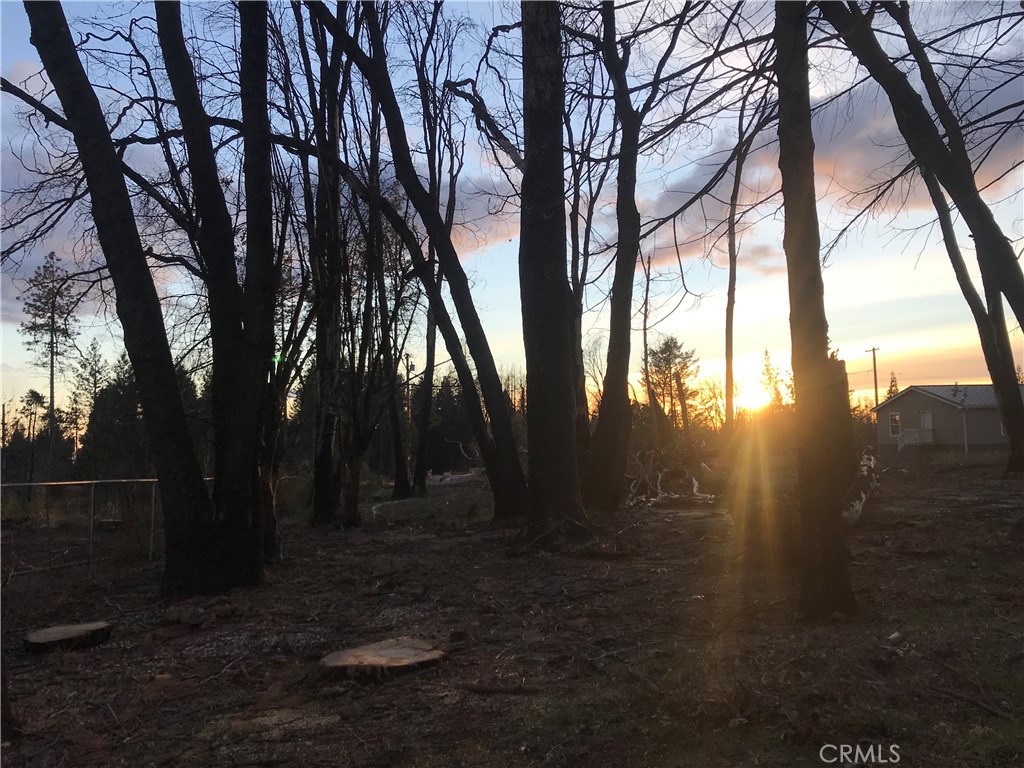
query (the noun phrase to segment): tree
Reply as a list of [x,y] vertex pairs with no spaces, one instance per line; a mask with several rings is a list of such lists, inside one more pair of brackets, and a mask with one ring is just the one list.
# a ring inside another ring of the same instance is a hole
[[245,303],[237,301],[243,292],[235,276],[234,230],[217,209],[216,193],[223,193],[221,178],[201,140],[210,123],[198,100],[195,74],[181,38],[180,11],[176,4],[157,4],[157,25],[189,155],[189,171],[199,216],[183,215],[152,189],[174,221],[185,228],[198,249],[209,296],[214,343],[213,412],[219,459],[213,500],[208,494],[186,420],[160,304],[123,173],[145,188],[146,180],[133,173],[119,157],[98,100],[81,64],[60,4],[26,4],[33,40],[65,113],[46,112],[46,117],[72,133],[92,201],[93,222],[112,280],[126,348],[136,379],[152,458],[160,483],[165,518],[166,556],[161,590],[170,596],[209,592],[257,582],[261,577],[261,516],[253,511],[259,429],[273,351],[274,271],[266,97],[266,5],[246,2],[240,10],[241,64],[240,73],[247,214]]
[[890,378],[890,382],[884,399],[887,400],[895,396],[900,391],[895,371],[891,371]]
[[817,4],[822,14],[836,30],[849,50],[888,96],[896,122],[919,168],[926,174],[932,174],[949,195],[972,233],[984,282],[991,284],[1007,299],[1019,323],[1024,323],[1024,274],[1011,242],[1004,234],[978,189],[972,160],[961,122],[955,115],[952,101],[946,96],[923,43],[919,40],[911,23],[909,2],[884,2],[880,5],[899,27],[920,75],[932,109],[931,113],[908,77],[889,57],[878,41],[872,26],[874,7],[866,15],[855,2],[845,3],[831,0]]
[[558,4],[522,2],[524,168],[521,195],[519,273],[527,379],[530,514],[532,530],[537,537],[556,533],[573,539],[586,534],[582,511],[575,437],[574,326],[566,262],[567,254],[562,139],[563,88],[560,11]]
[[697,374],[697,361],[695,349],[685,349],[674,335],[663,336],[658,344],[649,350],[649,373],[652,385],[658,393],[661,403],[668,406],[668,415],[673,426],[682,425],[684,429],[688,429],[690,417],[688,402],[693,393],[687,382]]
[[268,54],[266,4],[256,2],[239,5],[240,65],[239,91],[246,214],[244,276],[240,278],[236,262],[234,225],[228,208],[210,131],[210,123],[200,96],[198,80],[184,40],[179,3],[157,3],[156,14],[158,35],[187,147],[198,221],[195,237],[205,270],[209,296],[211,341],[213,351],[211,389],[215,442],[214,522],[218,537],[228,546],[230,567],[248,584],[260,580],[262,571],[264,512],[256,509],[262,499],[256,478],[272,372],[276,295],[280,270],[276,260],[272,192],[270,124],[267,106]]
[[[490,431],[476,431],[495,500],[495,517],[508,518],[520,515],[526,506],[527,490],[497,369],[479,314],[473,302],[468,278],[462,266],[445,221],[418,174],[405,127],[405,121],[387,65],[385,36],[373,4],[364,7],[366,33],[370,44],[370,54],[361,48],[358,41],[322,3],[310,3],[309,7],[325,25],[363,76],[380,105],[390,145],[395,176],[418,214],[436,250],[439,265],[448,283],[449,291],[464,333],[466,344],[475,363],[480,394],[486,407]],[[442,314],[447,317],[435,276],[418,264],[417,273],[440,324]],[[460,340],[453,330],[439,326],[452,359],[462,355]],[[411,253],[420,247],[409,231],[401,235]],[[459,373],[463,391],[468,392],[468,381]],[[402,226],[385,211],[392,225],[398,229]]]
[[135,377],[129,359],[123,353],[115,363],[110,382],[100,385],[93,398],[79,456],[79,468],[82,475],[92,480],[149,477],[151,472],[147,458],[149,453],[145,426],[142,417]]
[[[453,79],[458,41],[468,29],[468,19],[451,19],[441,3],[412,3],[397,5],[397,19],[415,72],[416,82],[415,95],[419,110],[421,141],[420,151],[426,163],[426,187],[442,216],[450,238],[455,221],[458,181],[462,170],[465,147],[465,124],[460,119],[455,108],[455,90],[447,86]],[[426,308],[425,357],[420,377],[425,384],[417,388],[415,415],[416,451],[412,486],[416,494],[425,495],[429,456],[429,435],[433,408],[437,331],[437,318],[429,301]],[[424,278],[440,285],[444,275],[437,271],[437,248],[428,234]]]
[[1024,401],[1017,379],[999,288],[990,279],[986,282],[983,272],[984,302],[974,287],[958,245],[949,208],[935,175],[925,170],[923,175],[937,213],[946,249],[958,283],[972,313],[979,335],[984,358],[990,375],[997,404],[1009,441],[1009,452],[1006,473],[1024,473]]
[[788,280],[797,432],[798,491],[802,536],[801,611],[810,618],[830,615],[833,611],[853,612],[856,606],[848,575],[848,555],[842,540],[840,501],[851,479],[853,466],[852,429],[845,373],[842,363],[830,355],[820,260],[820,240],[816,210],[808,69],[806,5],[777,0],[775,35],[777,55],[775,67],[779,91],[779,156],[785,221],[784,238]]
[[[349,82],[343,62],[340,46],[329,46],[323,25],[311,14],[310,31],[313,45],[308,44],[300,4],[292,4],[299,50],[308,98],[309,121],[317,150],[315,174],[308,157],[302,157],[300,169],[305,230],[309,250],[316,333],[314,338],[316,391],[316,404],[310,525],[329,525],[336,521],[341,500],[341,459],[339,398],[342,337],[342,293],[343,235],[341,218],[340,158],[341,102],[347,97]],[[317,66],[315,70],[309,48],[316,53]],[[298,110],[293,99],[292,112]]]
[[76,452],[76,459],[81,434],[85,429],[90,415],[93,411],[98,393],[109,379],[109,367],[104,358],[99,340],[94,338],[72,363],[71,382],[71,406],[69,411],[72,421]]
[[43,395],[34,389],[30,389],[22,398],[20,414],[27,422],[26,435],[29,450],[28,469],[26,482],[30,484],[27,489],[26,498],[30,501],[32,490],[31,485],[34,481],[36,447],[36,439],[38,428],[40,410],[47,407],[46,401]]
[[[849,50],[888,95],[896,122],[917,165],[938,216],[943,238],[956,278],[975,319],[1003,422],[1007,425],[1010,447],[1007,472],[1024,472],[1024,400],[1015,381],[1014,364],[1004,316],[1003,297],[1008,301],[1019,323],[1024,321],[1024,274],[1010,240],[1006,238],[978,188],[973,155],[981,154],[979,165],[987,153],[969,145],[965,116],[957,116],[956,94],[961,87],[961,75],[949,95],[911,21],[909,3],[885,2],[878,4],[898,26],[924,87],[931,113],[905,73],[896,66],[879,43],[872,27],[874,9],[865,15],[856,3],[820,2],[821,13],[839,33]],[[981,274],[984,300],[977,293],[962,261],[945,192],[950,197],[972,234]],[[970,122],[984,124],[984,116],[971,115]]]
[[773,362],[767,349],[764,352],[764,364],[762,370],[761,382],[764,389],[770,396],[768,408],[771,413],[778,413],[785,407],[785,401],[782,390],[782,378],[780,372]]
[[44,262],[27,281],[27,289],[22,299],[24,312],[30,319],[20,324],[19,329],[26,338],[25,345],[37,354],[37,364],[48,370],[49,384],[49,397],[47,415],[50,432],[49,458],[52,463],[57,429],[55,394],[55,383],[57,371],[61,367],[64,353],[69,347],[73,347],[76,331],[74,314],[84,295],[70,284],[74,278],[64,268],[52,250],[46,256]]

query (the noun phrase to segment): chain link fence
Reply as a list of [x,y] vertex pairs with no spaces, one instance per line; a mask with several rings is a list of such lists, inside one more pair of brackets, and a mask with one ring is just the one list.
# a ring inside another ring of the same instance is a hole
[[3,581],[44,571],[80,567],[84,569],[89,580],[93,580],[95,563],[107,560],[152,562],[162,557],[162,517],[158,480],[150,478],[131,479],[0,484],[0,534]]

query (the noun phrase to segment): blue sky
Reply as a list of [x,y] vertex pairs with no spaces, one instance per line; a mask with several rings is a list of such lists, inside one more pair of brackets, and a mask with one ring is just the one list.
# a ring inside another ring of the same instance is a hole
[[[831,256],[824,273],[831,342],[846,362],[855,398],[872,394],[871,347],[878,347],[878,384],[884,392],[892,369],[903,384],[988,382],[971,316],[960,294],[936,229],[928,227],[933,215],[915,191],[906,207],[856,229]],[[744,234],[741,246],[736,323],[736,362],[740,404],[755,406],[765,398],[758,385],[766,348],[779,368],[788,368],[788,303],[779,220],[766,220]],[[821,116],[816,124],[819,215],[825,227],[833,225],[844,209],[841,192],[882,166],[899,147],[888,105],[870,92],[845,111]],[[521,322],[518,303],[517,230],[513,221],[484,226],[479,243],[462,248],[463,261],[475,283],[474,294],[499,365],[522,366]],[[656,306],[657,333],[671,333],[698,352],[702,376],[723,377],[725,283],[724,254],[684,253],[687,287],[701,295],[668,317]],[[32,368],[17,331],[20,309],[18,283],[49,250],[64,251],[63,237],[56,237],[26,257],[19,271],[6,266],[1,284],[2,400],[17,398],[29,387],[43,388],[46,374]],[[1,2],[2,41],[0,64],[5,77],[18,82],[38,67],[34,49],[28,43],[27,23],[20,4]],[[1020,247],[1022,234],[1021,193],[1024,177],[1019,167],[991,193],[1003,201],[994,210],[1007,235]],[[641,187],[641,208],[653,212],[687,182],[684,176],[649,167]],[[8,190],[15,167],[7,143],[18,140],[20,129],[5,95],[2,113],[4,190]],[[1024,155],[1018,140],[989,162],[996,168]],[[585,321],[585,331],[599,336],[607,319],[601,310],[591,310]],[[494,5],[470,4],[474,16],[489,24],[500,12]],[[1024,333],[1011,324],[1011,338],[1017,362],[1024,360]],[[757,167],[769,178],[774,172],[774,157],[766,152]],[[91,3],[67,7],[69,16],[93,11]],[[85,321],[85,327],[106,331],[106,317]],[[974,257],[965,231],[959,239],[969,263]],[[639,366],[639,334],[634,345],[634,368]],[[821,95],[828,91],[827,77],[816,84]],[[658,246],[665,247],[667,236],[659,235]],[[666,286],[676,279],[666,270]]]

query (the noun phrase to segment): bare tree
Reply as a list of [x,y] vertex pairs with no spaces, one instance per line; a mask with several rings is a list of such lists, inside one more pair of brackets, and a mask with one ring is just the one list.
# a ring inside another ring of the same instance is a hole
[[[469,282],[440,212],[417,173],[405,128],[405,122],[387,66],[386,43],[376,10],[371,4],[364,8],[370,53],[363,50],[358,41],[322,3],[311,3],[310,7],[323,22],[361,73],[380,104],[389,139],[395,174],[435,246],[440,267],[444,274],[476,368],[481,394],[486,405],[491,436],[482,449],[496,504],[495,512],[497,517],[516,517],[525,508],[526,484],[515,443],[511,422],[494,359],[471,294]],[[454,357],[456,352],[446,337],[449,353]],[[429,298],[433,292],[432,287],[423,284]]]
[[806,8],[805,4],[776,1],[776,72],[779,90],[779,166],[781,171],[785,222],[784,243],[788,275],[793,368],[796,400],[798,479],[802,539],[801,610],[808,617],[826,616],[835,611],[852,612],[856,606],[848,575],[848,554],[842,542],[840,502],[852,476],[852,432],[844,366],[830,356],[820,261],[820,240],[816,210],[808,71]]
[[[465,21],[450,16],[441,3],[414,3],[397,5],[397,19],[415,73],[416,83],[415,93],[420,124],[421,140],[420,152],[426,164],[426,188],[441,214],[450,238],[457,210],[457,186],[463,165],[465,126],[460,120],[454,105],[456,92],[445,84],[452,83],[458,42],[467,30]],[[436,355],[437,322],[433,308],[428,302],[426,313],[425,357],[417,399],[415,419],[417,440],[413,478],[413,491],[420,495],[426,494],[426,477],[429,463],[428,442],[433,403]],[[427,262],[423,271],[424,277],[440,284],[444,275],[437,270],[437,248],[428,234],[427,241]]]
[[532,529],[536,536],[548,537],[554,532],[573,539],[586,534],[580,492],[575,436],[575,398],[572,307],[567,270],[566,231],[562,141],[562,118],[564,101],[560,14],[558,4],[523,2],[522,7],[523,63],[524,153],[519,270],[527,380],[530,512]]
[[[972,313],[979,335],[984,358],[991,378],[997,403],[1009,441],[1009,452],[1006,473],[1024,473],[1024,403],[1017,377],[999,289],[990,282],[984,285],[985,301],[979,295],[972,282],[958,244],[948,204],[935,175],[926,171],[923,176],[937,213],[947,252],[958,283]],[[890,391],[897,385],[893,373]]]
[[847,47],[889,97],[898,127],[917,163],[925,173],[932,173],[949,195],[972,233],[983,278],[998,286],[1010,305],[1019,323],[1024,323],[1024,275],[1010,240],[1006,237],[978,189],[972,159],[962,126],[942,88],[933,66],[910,21],[909,3],[886,2],[879,4],[896,22],[902,32],[922,80],[933,112],[929,111],[906,75],[896,65],[880,45],[872,28],[874,9],[865,14],[857,2],[844,3],[831,0],[817,4],[822,14],[837,31]]
[[156,470],[161,481],[167,543],[163,588],[166,593],[200,592],[252,581],[253,573],[247,568],[236,570],[237,559],[226,563],[208,535],[215,514],[186,426],[159,303],[135,221],[120,163],[99,103],[79,59],[61,6],[55,3],[27,3],[26,10],[32,29],[32,39],[64,110],[64,120],[73,134],[93,202],[93,216],[114,284],[125,341],[136,375]]

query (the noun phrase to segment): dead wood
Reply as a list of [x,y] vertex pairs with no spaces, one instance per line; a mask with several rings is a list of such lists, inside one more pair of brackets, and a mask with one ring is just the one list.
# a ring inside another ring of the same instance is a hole
[[113,625],[107,622],[101,621],[81,624],[55,626],[31,632],[25,637],[24,644],[27,651],[39,653],[56,649],[79,648],[91,647],[105,642],[109,639]]

